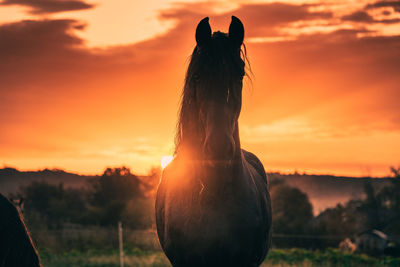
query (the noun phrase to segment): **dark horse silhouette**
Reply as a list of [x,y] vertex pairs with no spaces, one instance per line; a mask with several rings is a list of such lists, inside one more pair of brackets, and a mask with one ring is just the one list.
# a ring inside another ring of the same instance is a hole
[[0,224],[0,267],[37,267],[41,266],[38,254],[34,245],[31,239],[21,216],[16,207],[6,198],[0,193],[0,211],[1,215]]
[[256,156],[251,153],[241,149],[238,128],[238,118],[241,110],[242,94],[242,80],[245,73],[246,49],[241,50],[244,37],[243,23],[233,15],[228,34],[219,32],[212,33],[207,17],[201,20],[196,29],[196,46],[192,54],[186,76],[181,105],[176,140],[175,158],[163,171],[156,198],[156,219],[158,236],[163,249],[173,266],[259,266],[265,258],[270,245],[271,207],[266,175],[263,166]]

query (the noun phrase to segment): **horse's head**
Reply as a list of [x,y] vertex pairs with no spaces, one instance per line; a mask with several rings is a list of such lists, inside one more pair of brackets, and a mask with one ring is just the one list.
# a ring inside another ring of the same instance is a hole
[[181,111],[181,120],[185,119],[185,113],[191,113],[190,120],[186,124],[197,124],[193,129],[198,132],[191,135],[195,135],[203,152],[204,159],[211,160],[228,160],[232,159],[238,146],[239,139],[234,137],[237,130],[237,121],[241,110],[242,94],[242,81],[245,74],[245,53],[242,53],[241,47],[244,39],[244,29],[243,25],[239,19],[233,16],[229,29],[229,33],[215,32],[212,34],[211,28],[208,21],[208,17],[201,20],[196,29],[196,40],[197,44],[193,52],[189,66],[187,71]]

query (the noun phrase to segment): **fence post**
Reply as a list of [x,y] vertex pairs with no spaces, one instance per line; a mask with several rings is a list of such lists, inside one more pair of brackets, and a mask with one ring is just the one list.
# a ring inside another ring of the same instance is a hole
[[123,242],[123,236],[122,227],[122,223],[120,220],[118,223],[119,245],[120,259],[120,267],[124,267],[124,259]]

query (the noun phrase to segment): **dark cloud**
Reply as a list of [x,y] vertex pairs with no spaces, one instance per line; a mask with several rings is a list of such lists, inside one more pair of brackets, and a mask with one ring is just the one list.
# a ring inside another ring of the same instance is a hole
[[[32,72],[39,71],[42,73],[53,73],[55,69],[65,69],[64,73],[76,72],[74,68],[94,68],[93,70],[100,68],[112,69],[116,64],[120,67],[131,67],[142,66],[143,68],[147,66],[149,58],[160,57],[169,53],[159,48],[163,46],[168,50],[167,44],[174,45],[179,39],[170,38],[170,40],[164,40],[172,34],[133,45],[118,46],[102,49],[89,48],[85,46],[85,41],[77,36],[76,32],[85,29],[85,24],[76,20],[64,19],[52,20],[47,19],[43,20],[28,20],[0,25],[0,59],[0,69],[17,70],[21,72],[26,69],[30,69]],[[41,68],[31,68],[31,64],[36,64]],[[8,76],[2,73],[0,71],[0,76]]]
[[[253,25],[246,29],[246,37],[256,37],[272,35],[277,35],[278,27],[284,26],[292,22],[319,19],[329,19],[334,15],[330,12],[312,12],[308,9],[313,6],[308,4],[298,5],[275,2],[276,3],[254,4],[246,4],[235,10],[231,11],[227,14],[213,15],[212,20],[218,23],[220,21],[233,14],[238,17],[242,18],[245,23]],[[210,4],[204,3],[199,4],[194,4],[176,7],[162,12],[160,16],[161,19],[172,19],[187,20],[195,18],[201,18],[205,16],[209,16],[210,12],[206,7]]]
[[351,21],[369,23],[383,23],[385,24],[396,23],[400,22],[400,19],[390,19],[376,20],[366,12],[364,11],[357,11],[353,13],[348,15],[343,16],[342,19],[343,20]]
[[360,22],[372,22],[374,21],[373,17],[368,14],[367,12],[363,11],[359,11],[352,13],[353,14],[346,15],[342,17],[342,20],[346,20]]
[[[341,19],[345,21],[350,21],[366,23],[380,23],[387,24],[396,23],[400,22],[400,19],[397,18],[393,19],[385,19],[377,20],[367,13],[368,10],[385,7],[392,7],[394,11],[396,11],[400,12],[400,1],[379,1],[374,3],[366,5],[364,8],[364,10],[360,10],[350,14],[343,16]],[[391,14],[389,11],[385,10],[381,13],[386,16],[387,16]]]
[[245,17],[256,23],[264,23],[271,26],[281,24],[286,24],[292,22],[304,20],[309,20],[323,18],[327,19],[332,17],[332,12],[313,12],[309,11],[310,6],[311,7],[315,5],[298,5],[282,3],[274,2],[276,3],[262,4],[247,4],[240,7],[237,11],[238,15]]
[[31,8],[31,13],[36,14],[56,13],[59,12],[79,10],[89,9],[94,7],[94,5],[86,3],[87,2],[76,0],[1,0],[0,5],[15,5],[26,6]]
[[93,64],[94,57],[89,49],[84,48],[84,41],[73,33],[82,28],[82,24],[74,20],[61,19],[59,20],[26,20],[14,23],[0,25],[0,58],[2,58],[0,65],[0,80],[2,84],[7,84],[7,87],[14,87],[12,91],[16,92],[25,90],[23,84],[28,84],[27,88],[34,85],[37,88],[45,88],[44,83],[50,84],[57,81],[56,76],[61,79],[70,75],[79,76],[72,72],[73,68],[80,69],[84,69]]
[[74,20],[66,20],[44,20],[40,21],[30,20],[26,20],[14,23],[4,24],[0,26],[0,38],[3,42],[0,42],[0,53],[5,57],[9,56],[14,57],[17,55],[27,55],[31,56],[36,54],[51,53],[58,53],[60,49],[66,49],[74,46],[83,44],[83,40],[67,32],[73,29],[82,29],[82,24]]
[[247,37],[253,37],[266,36],[266,30],[274,30],[279,36],[278,27],[284,26],[292,22],[309,20],[320,19],[327,19],[332,17],[332,12],[309,12],[310,5],[296,5],[281,3],[271,3],[269,4],[250,4],[241,6],[235,13],[240,17],[246,18],[246,22],[252,25],[247,31]]
[[394,11],[400,12],[400,1],[377,1],[377,2],[370,4],[369,3],[366,7],[366,9],[371,9],[385,7],[392,7]]

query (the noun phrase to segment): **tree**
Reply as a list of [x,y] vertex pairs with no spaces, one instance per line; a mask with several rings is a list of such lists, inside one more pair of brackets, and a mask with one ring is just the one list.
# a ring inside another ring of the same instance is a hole
[[144,196],[141,186],[141,182],[137,176],[132,174],[129,168],[123,167],[119,168],[108,168],[104,171],[103,175],[98,178],[94,178],[93,180],[89,181],[90,187],[90,201],[92,205],[101,207],[102,206],[104,207],[108,205],[113,202],[116,203],[124,203],[133,198],[139,198]]
[[364,229],[360,229],[361,231],[365,230],[374,229],[378,229],[382,230],[382,217],[380,216],[382,213],[382,209],[380,199],[378,198],[374,188],[369,181],[364,184],[364,192],[366,197],[361,206],[360,209],[361,212],[365,218]]
[[34,182],[26,187],[22,187],[20,194],[25,198],[25,216],[30,224],[46,224],[48,228],[60,228],[64,222],[69,222],[80,223],[86,213],[87,209],[85,198],[85,194],[82,190],[72,189],[65,189],[62,183],[58,185],[54,185],[43,182]]
[[154,211],[149,208],[149,201],[146,197],[146,193],[148,189],[148,185],[143,182],[139,177],[131,173],[129,168],[123,167],[119,168],[107,168],[101,177],[95,178],[89,182],[89,200],[91,205],[92,217],[93,223],[103,225],[116,225],[118,221],[122,221],[133,229],[139,227],[144,228],[149,225],[148,215]]
[[320,237],[315,240],[315,246],[320,248],[333,247],[337,247],[342,240],[346,237],[352,237],[357,233],[365,219],[360,215],[359,210],[363,202],[360,200],[351,200],[344,205],[339,203],[333,208],[328,208],[315,217],[312,224],[312,234]]
[[391,180],[391,185],[383,188],[378,192],[377,197],[380,202],[381,208],[385,213],[382,219],[384,219],[383,223],[383,227],[382,227],[384,231],[390,234],[396,235],[400,235],[400,167],[396,168],[392,167],[391,170],[393,177]]
[[273,220],[273,233],[298,235],[306,232],[307,227],[309,223],[313,218],[312,207],[307,195],[298,189],[284,184],[277,185],[271,191],[271,196]]
[[271,188],[272,218],[273,219],[272,226],[273,239],[272,240],[274,245],[280,247],[308,247],[311,245],[309,240],[302,237],[307,231],[309,224],[313,217],[312,210],[312,206],[307,195],[295,187],[291,187],[281,182],[276,182]]
[[390,168],[394,176],[391,180],[391,185],[384,187],[378,191],[375,190],[369,182],[365,184],[364,190],[366,197],[359,210],[365,218],[364,226],[361,230],[365,230],[376,229],[384,231],[388,230],[393,234],[399,234],[400,230],[395,230],[400,228],[400,174],[400,169]]

